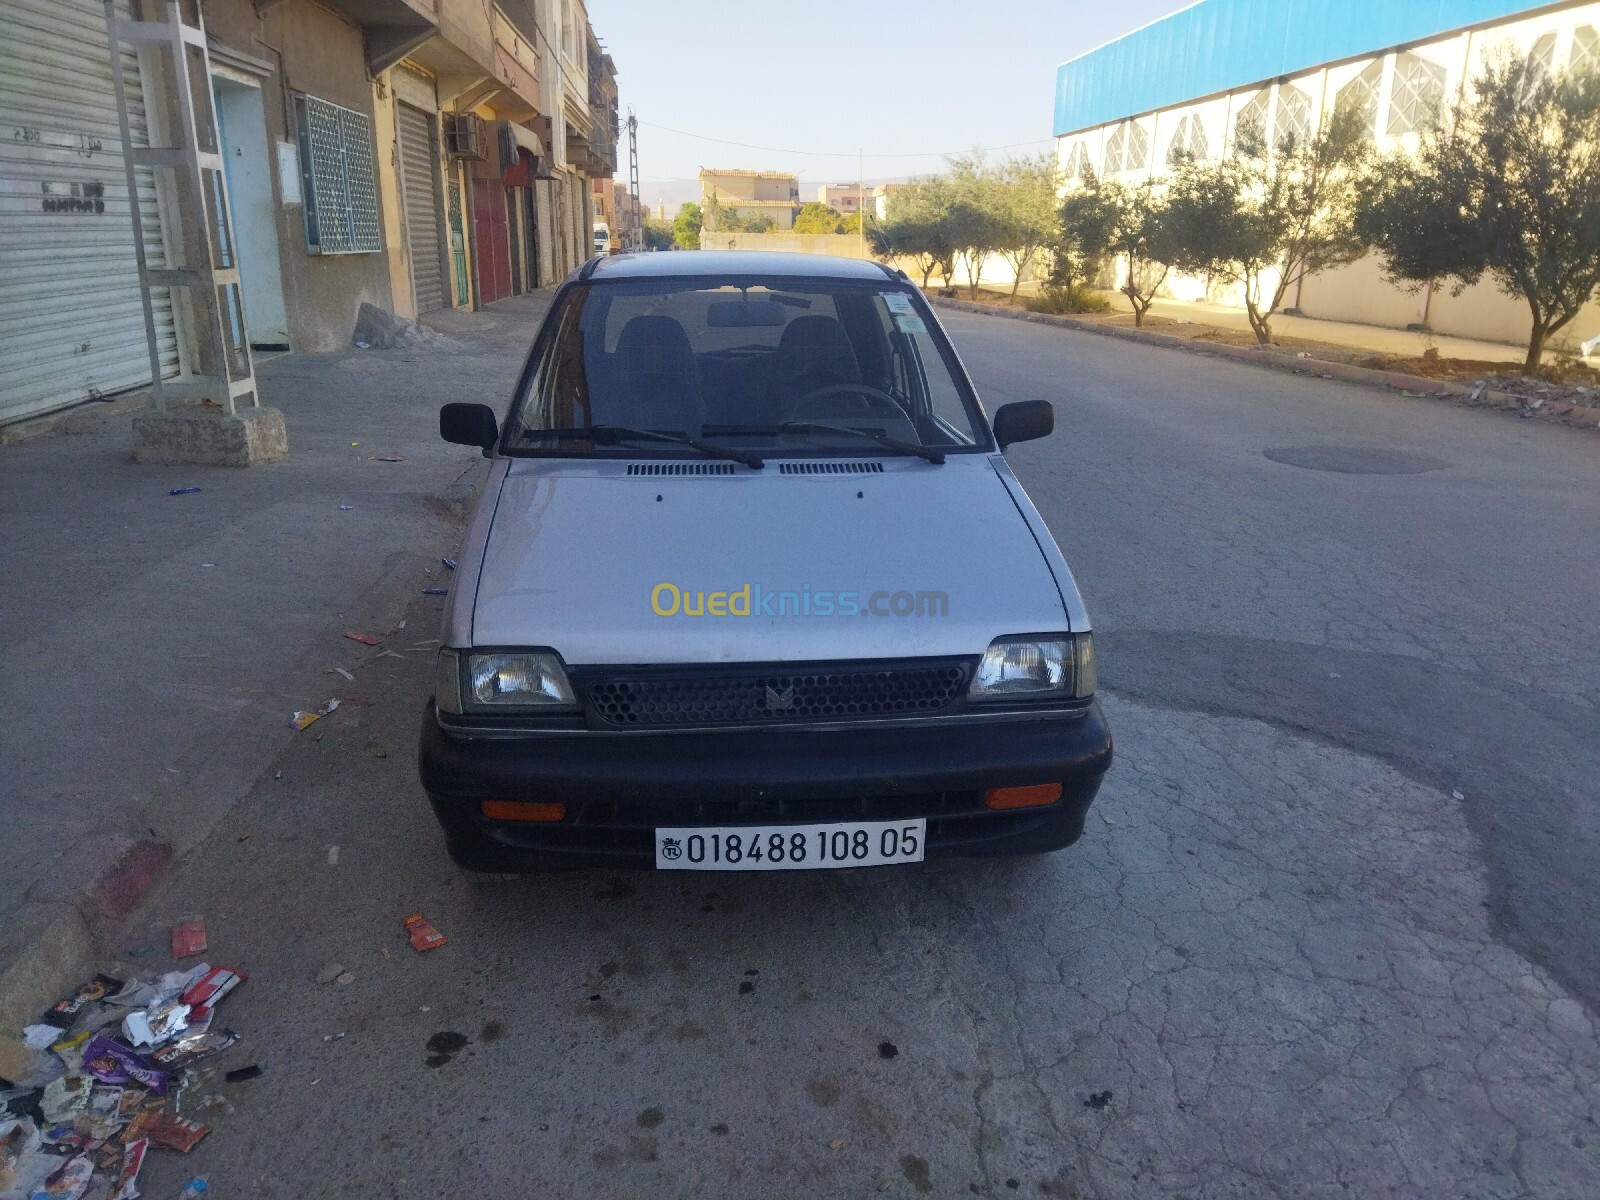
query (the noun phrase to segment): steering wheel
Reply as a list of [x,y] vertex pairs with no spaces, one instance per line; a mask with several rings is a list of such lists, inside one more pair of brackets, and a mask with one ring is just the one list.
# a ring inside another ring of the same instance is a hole
[[908,420],[906,411],[892,395],[882,389],[862,383],[836,383],[817,388],[796,399],[791,414],[791,419],[809,419],[802,409],[814,403],[847,395],[855,397],[859,411],[851,412],[829,411],[818,415],[827,417],[847,419],[870,416],[890,416]]

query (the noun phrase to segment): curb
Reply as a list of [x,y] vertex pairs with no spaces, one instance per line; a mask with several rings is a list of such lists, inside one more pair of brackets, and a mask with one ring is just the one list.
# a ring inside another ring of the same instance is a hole
[[[118,948],[118,931],[155,896],[185,857],[206,840],[217,823],[243,798],[297,736],[283,718],[297,700],[322,688],[329,652],[325,639],[318,637],[280,673],[264,694],[178,760],[181,772],[157,798],[163,819],[139,838],[91,833],[63,850],[62,865],[83,864],[85,882],[58,886],[42,881],[8,917],[6,933],[34,928],[0,940],[0,1035],[15,1033],[84,978],[83,972],[98,963],[103,968],[126,958]],[[437,560],[407,550],[390,553],[376,578],[329,617],[331,630],[347,624],[390,629],[403,617],[421,579]],[[459,521],[470,509],[486,476],[487,462],[471,465],[431,499]]]
[[[1391,391],[1419,392],[1425,397],[1488,406],[1531,415],[1538,408],[1529,406],[1523,397],[1478,386],[1299,356],[1288,350],[1216,343],[1203,343],[1139,328],[1128,328],[1052,314],[1038,313],[940,297],[927,297],[933,305],[954,310],[1049,325],[1159,347],[1224,358],[1251,365],[1367,385]],[[1600,425],[1600,405],[1572,405],[1560,415],[1551,410],[1551,417],[1577,426]]]

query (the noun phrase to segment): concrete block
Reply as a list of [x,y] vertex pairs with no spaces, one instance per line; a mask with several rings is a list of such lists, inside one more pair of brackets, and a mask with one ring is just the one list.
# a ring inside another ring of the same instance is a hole
[[133,422],[135,459],[143,464],[195,464],[237,466],[259,465],[285,458],[288,452],[286,427],[281,410],[268,407],[241,408],[234,417],[197,407],[183,407],[162,412],[149,412],[136,417]]

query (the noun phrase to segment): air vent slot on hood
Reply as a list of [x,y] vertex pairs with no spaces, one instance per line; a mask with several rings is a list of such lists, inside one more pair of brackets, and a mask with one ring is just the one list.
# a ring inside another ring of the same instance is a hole
[[882,463],[869,461],[849,462],[827,461],[808,461],[806,462],[786,462],[779,464],[781,474],[853,474],[882,473],[884,468]]
[[630,464],[627,469],[627,476],[678,476],[731,475],[735,473],[735,466],[731,463],[650,463],[646,464]]

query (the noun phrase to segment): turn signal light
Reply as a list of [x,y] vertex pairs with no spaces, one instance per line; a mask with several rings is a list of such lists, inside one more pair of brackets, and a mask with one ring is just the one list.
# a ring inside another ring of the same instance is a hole
[[561,803],[544,803],[498,800],[485,800],[479,805],[483,816],[491,820],[525,822],[558,822],[566,817],[566,806]]
[[989,809],[1003,810],[1036,807],[1053,804],[1060,798],[1062,791],[1060,782],[1025,786],[988,789],[985,795],[985,804]]

